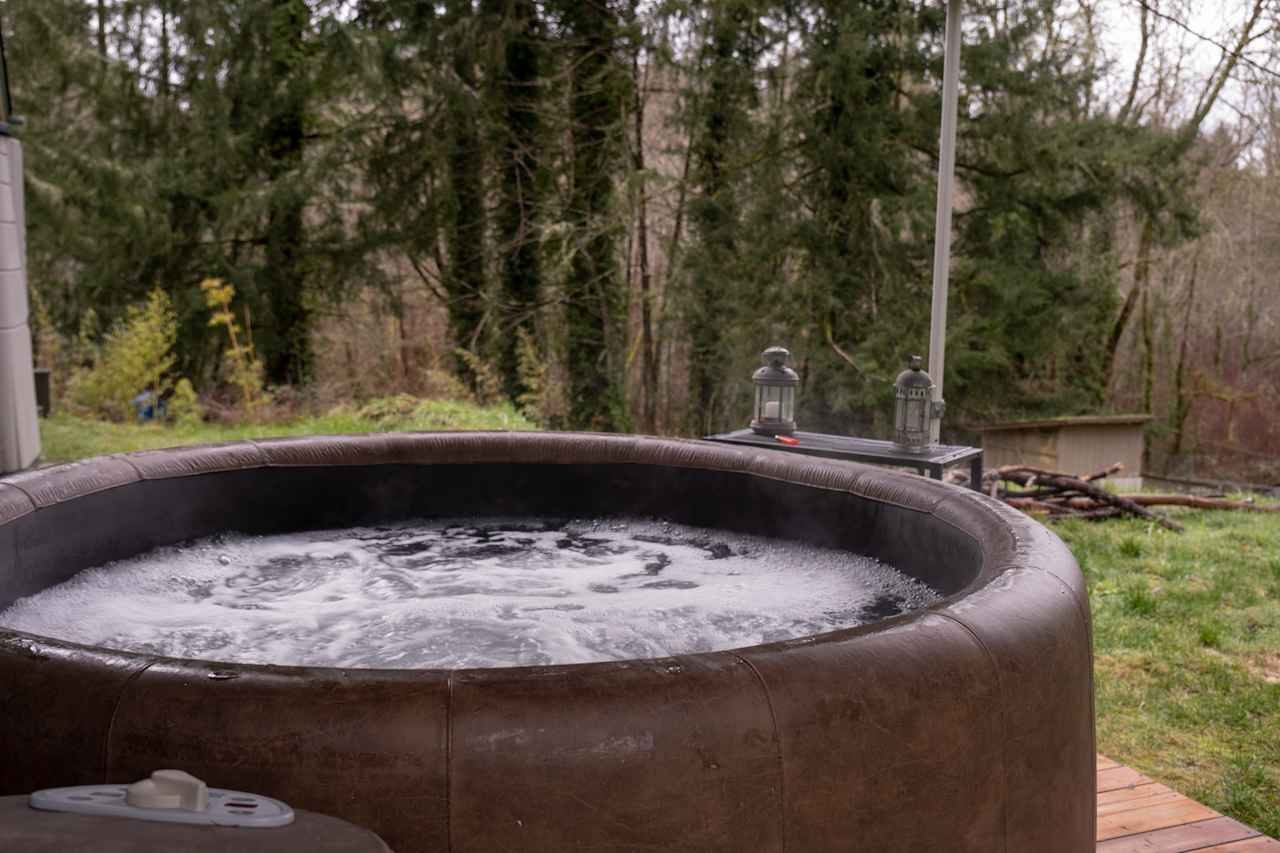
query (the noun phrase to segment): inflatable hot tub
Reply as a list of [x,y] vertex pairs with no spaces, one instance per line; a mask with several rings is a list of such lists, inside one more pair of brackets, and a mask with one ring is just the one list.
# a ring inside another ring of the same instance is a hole
[[561,433],[383,434],[260,441],[112,456],[25,473],[0,482],[0,608],[95,565],[221,531],[269,533],[456,515],[640,516],[799,540],[874,556],[933,586],[943,597],[928,608],[847,630],[729,651],[605,663],[450,671],[335,669],[224,664],[133,654],[0,629],[0,796],[55,786],[134,780],[159,767],[179,767],[221,787],[257,791],[370,828],[399,853],[461,851],[804,851],[1083,853],[1094,849],[1094,743],[1088,602],[1080,571],[1061,541],[1038,524],[977,493],[882,469],[692,441]]

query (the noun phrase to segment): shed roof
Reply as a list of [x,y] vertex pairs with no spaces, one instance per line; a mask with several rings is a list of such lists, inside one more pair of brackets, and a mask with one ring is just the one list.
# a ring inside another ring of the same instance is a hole
[[1057,428],[1079,426],[1119,426],[1144,424],[1153,419],[1151,414],[1123,414],[1119,415],[1091,415],[1008,422],[976,427],[980,432],[1010,430]]

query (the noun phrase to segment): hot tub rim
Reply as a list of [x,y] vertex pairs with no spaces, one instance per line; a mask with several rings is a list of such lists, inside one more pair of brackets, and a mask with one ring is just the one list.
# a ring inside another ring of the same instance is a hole
[[[692,439],[592,432],[528,432],[490,430],[458,432],[391,432],[251,439],[111,454],[36,469],[0,479],[0,532],[14,521],[48,507],[143,482],[272,467],[370,467],[389,464],[419,465],[497,463],[566,464],[630,464],[718,470],[775,480],[807,488],[848,493],[864,501],[892,505],[917,514],[930,523],[945,524],[974,542],[980,550],[980,564],[967,584],[923,608],[865,624],[776,642],[659,657],[530,666],[471,668],[349,668],[250,663],[164,656],[75,642],[0,626],[0,645],[20,648],[32,656],[64,653],[132,662],[141,670],[161,663],[207,665],[227,672],[338,679],[351,674],[405,677],[415,673],[425,680],[451,673],[462,674],[499,670],[542,677],[631,668],[641,664],[753,652],[783,652],[787,649],[846,641],[916,622],[931,614],[947,618],[954,607],[1002,577],[1025,569],[1051,571],[1019,561],[1019,554],[1044,554],[1047,548],[1069,577],[1058,581],[1079,601],[1083,580],[1071,554],[1056,536],[1024,515],[980,493],[900,471],[858,463],[801,456],[786,451],[745,448]],[[470,458],[431,459],[411,458],[415,450],[440,453],[471,449]],[[962,519],[989,527],[982,537],[963,523]],[[514,440],[506,449],[485,447],[497,439]],[[567,449],[585,451],[586,459],[566,458]],[[644,457],[665,452],[676,455],[669,460]],[[1082,608],[1086,626],[1089,621],[1086,600]]]

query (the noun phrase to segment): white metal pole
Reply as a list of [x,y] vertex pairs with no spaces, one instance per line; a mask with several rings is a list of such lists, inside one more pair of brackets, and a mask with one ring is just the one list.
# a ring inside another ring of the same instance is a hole
[[[949,282],[952,212],[954,188],[955,156],[961,40],[961,0],[948,0],[945,38],[943,99],[939,150],[940,156],[938,182],[929,356],[929,373],[934,382],[934,400],[940,404],[943,399],[948,286]],[[932,442],[939,442],[940,419],[932,419]]]
[[0,473],[18,471],[33,464],[40,452],[33,374],[31,337],[28,322],[28,312],[22,148],[17,139],[0,134]]

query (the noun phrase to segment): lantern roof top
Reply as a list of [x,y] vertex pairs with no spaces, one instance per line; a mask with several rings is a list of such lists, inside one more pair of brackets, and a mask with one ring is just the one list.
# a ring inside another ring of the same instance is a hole
[[756,370],[752,377],[754,382],[778,385],[799,385],[799,375],[786,364],[791,354],[785,347],[773,346],[764,350],[761,355],[764,365]]
[[920,356],[912,355],[909,360],[909,367],[900,373],[895,382],[895,386],[905,388],[915,387],[920,388],[932,388],[934,384],[929,374],[922,369],[922,360]]

